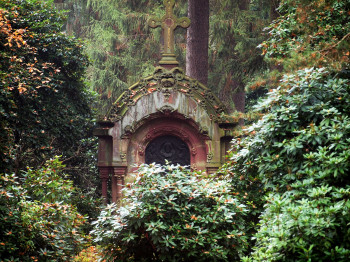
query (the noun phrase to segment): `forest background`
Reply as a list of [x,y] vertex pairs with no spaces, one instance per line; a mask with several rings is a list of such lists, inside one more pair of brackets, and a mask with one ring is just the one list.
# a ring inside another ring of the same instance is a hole
[[[228,200],[235,196],[235,200],[245,206],[244,210],[234,210],[241,227],[232,229],[230,233],[212,230],[216,235],[210,237],[219,241],[216,252],[203,249],[213,244],[202,238],[200,242],[192,240],[188,259],[198,260],[289,261],[294,259],[324,261],[345,261],[349,256],[349,158],[350,154],[349,93],[349,1],[316,1],[306,0],[290,1],[210,1],[208,85],[232,110],[232,117],[243,117],[233,110],[246,111],[246,124],[252,123],[235,141],[236,146],[230,154],[231,161],[219,171],[224,186],[216,193],[220,199]],[[1,134],[1,211],[0,255],[7,261],[67,261],[90,243],[91,238],[88,234],[92,228],[88,221],[96,220],[99,214],[98,199],[99,184],[95,164],[96,141],[90,136],[95,118],[102,115],[123,90],[143,76],[150,74],[160,57],[160,31],[148,30],[147,20],[150,15],[162,16],[162,1],[55,1],[56,9],[51,9],[50,1],[19,1],[2,0],[1,7]],[[106,250],[112,260],[122,255],[130,259],[139,255],[134,253],[133,245],[146,236],[137,228],[115,228],[116,222],[110,215],[115,206],[103,211],[95,224],[95,237]],[[180,247],[188,228],[183,228],[173,240],[165,239],[159,241],[156,234],[150,234],[157,246],[154,253],[147,255],[162,259],[167,252],[172,258],[184,253]],[[180,64],[185,67],[185,30],[178,29],[176,51]],[[185,16],[187,12],[186,1],[177,1],[176,16]],[[68,9],[68,21],[63,28],[64,15],[56,10]],[[193,216],[197,218],[200,204],[194,207]],[[176,243],[174,252],[169,252],[169,243]],[[74,35],[84,39],[84,43],[67,36]],[[208,218],[203,220],[201,226],[211,220],[209,210]],[[162,221],[157,213],[152,223]],[[151,221],[141,221],[146,229]],[[192,216],[180,221],[194,221]],[[179,176],[184,185],[191,184]],[[233,194],[223,194],[228,188]],[[56,159],[54,155],[61,155],[61,161]],[[256,103],[265,93],[267,97]],[[249,114],[255,103],[254,113]],[[90,216],[88,220],[79,214]],[[155,170],[143,171],[152,174]]]

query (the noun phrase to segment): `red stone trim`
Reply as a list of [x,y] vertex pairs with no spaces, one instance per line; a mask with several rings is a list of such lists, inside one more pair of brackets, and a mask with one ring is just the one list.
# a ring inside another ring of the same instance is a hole
[[141,140],[137,142],[139,145],[137,149],[137,153],[142,157],[144,163],[144,158],[145,150],[149,142],[150,142],[157,137],[165,135],[171,135],[176,136],[183,140],[188,146],[191,153],[191,165],[196,164],[197,168],[198,167],[202,166],[202,169],[205,168],[207,157],[207,153],[208,149],[202,136],[199,132],[198,129],[194,129],[192,125],[187,122],[189,121],[175,121],[175,122],[171,119],[168,120],[164,119],[159,119],[152,122],[152,128],[149,128],[144,136]]
[[104,200],[105,205],[106,204],[108,199],[107,198],[107,185],[109,177],[110,172],[110,168],[108,167],[99,167],[100,176],[102,183],[102,196]]

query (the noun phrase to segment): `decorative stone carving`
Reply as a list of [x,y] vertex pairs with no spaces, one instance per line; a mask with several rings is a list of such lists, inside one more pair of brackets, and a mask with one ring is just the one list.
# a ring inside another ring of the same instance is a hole
[[207,154],[207,162],[211,162],[213,158],[213,152],[212,154],[211,152]]
[[166,105],[162,106],[162,107],[158,109],[158,111],[164,114],[167,114],[172,113],[176,110],[174,108],[168,105]]
[[147,146],[145,152],[145,163],[149,164],[155,162],[155,163],[164,165],[166,160],[167,160],[173,164],[190,165],[190,153],[188,147],[185,142],[175,136],[167,135],[165,136],[161,136],[157,137],[150,142]]
[[203,135],[208,135],[209,129],[208,131],[208,127],[200,127],[199,132]]
[[142,79],[123,93],[113,105],[111,109],[107,115],[106,119],[110,121],[117,121],[121,120],[131,106],[134,106],[141,97],[149,95],[157,91],[162,92],[166,100],[168,101],[172,93],[177,92],[181,92],[195,100],[200,106],[213,116],[212,119],[216,122],[219,120],[214,115],[218,115],[226,112],[225,106],[221,102],[211,91],[195,79],[192,79],[185,75],[182,69],[176,67],[169,70],[162,67],[157,67],[154,72],[153,75]]
[[196,148],[192,147],[191,149],[191,153],[193,156],[197,154],[197,152]]
[[135,131],[133,126],[129,125],[127,125],[124,129],[124,133],[127,134],[131,134],[135,132],[133,131]]
[[126,162],[126,155],[127,157],[126,153],[120,153],[120,157],[124,163],[125,160]]

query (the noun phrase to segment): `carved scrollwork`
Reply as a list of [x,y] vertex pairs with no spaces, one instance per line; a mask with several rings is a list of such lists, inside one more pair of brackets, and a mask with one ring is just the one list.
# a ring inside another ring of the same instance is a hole
[[133,126],[129,125],[127,125],[126,127],[125,125],[124,132],[126,134],[131,134],[135,132],[133,131],[135,131]]
[[139,82],[138,86],[142,89],[147,88],[148,84],[148,81],[144,80],[146,79],[141,79]]
[[199,104],[202,108],[207,109],[207,104],[204,100],[200,100],[199,103]]
[[126,89],[128,90],[125,90],[121,98],[121,102],[122,102],[126,101],[130,99],[131,96],[132,98],[132,91],[130,89]]
[[204,93],[204,97],[211,102],[215,102],[215,97],[213,93],[209,90],[208,90]]
[[208,131],[208,127],[200,127],[199,132],[203,135],[208,135],[209,129]]
[[[184,74],[183,70],[177,67],[170,70],[163,67],[157,67],[154,72],[153,75],[142,79],[135,85],[126,90],[113,106],[106,117],[107,120],[117,121],[121,120],[129,109],[129,107],[136,105],[141,98],[157,91],[163,94],[164,98],[164,102],[170,101],[171,96],[177,92],[181,92],[192,99],[211,116],[209,118],[217,123],[219,115],[226,112],[226,108],[213,93],[196,80],[190,78]],[[167,108],[161,108],[160,112],[164,113],[170,113],[174,112],[173,109]]]
[[190,82],[190,89],[197,90],[199,89],[199,82],[196,80],[192,79]]
[[164,114],[174,113],[172,112],[176,111],[174,108],[168,105],[165,105],[160,108],[156,110],[158,110],[158,111]]
[[164,69],[161,67],[157,67],[154,72],[153,75],[153,79],[158,80],[162,79],[161,78],[161,74],[162,74]]
[[170,90],[168,89],[163,89],[161,90],[166,100],[169,100],[169,98],[171,94]]
[[182,81],[185,77],[185,75],[183,71],[178,68],[174,69],[174,71],[175,77],[177,81]]
[[164,88],[170,88],[174,86],[176,82],[176,80],[172,74],[164,74],[161,79],[160,82],[161,86]]
[[197,149],[193,147],[191,149],[191,153],[194,157],[197,153]]
[[216,108],[216,113],[219,114],[226,112],[225,111],[225,106],[223,105],[221,105]]

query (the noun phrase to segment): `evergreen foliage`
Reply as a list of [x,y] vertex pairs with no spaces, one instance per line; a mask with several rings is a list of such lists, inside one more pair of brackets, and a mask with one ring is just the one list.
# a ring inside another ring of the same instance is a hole
[[349,1],[281,1],[280,11],[284,14],[270,26],[270,38],[261,45],[270,62],[280,67],[278,72],[272,70],[262,82],[276,88],[270,90],[266,97],[259,102],[255,108],[260,119],[255,123],[245,129],[242,137],[234,140],[231,155],[231,162],[221,171],[231,177],[233,185],[243,190],[248,190],[248,198],[251,204],[256,206],[254,217],[256,234],[253,234],[253,252],[242,261],[347,261],[350,253],[348,225],[350,221],[349,211],[350,137],[350,92],[348,52],[344,47],[348,45],[349,17],[343,14],[349,12]]
[[0,112],[1,116],[1,156],[0,169],[18,171],[28,165],[34,167],[53,155],[62,155],[66,159],[74,156],[77,150],[83,146],[78,141],[87,136],[92,125],[92,119],[90,106],[92,97],[85,86],[82,77],[87,64],[87,57],[82,54],[82,46],[80,42],[61,33],[61,26],[63,22],[63,16],[52,8],[52,6],[41,1],[15,1],[5,0],[0,2],[0,16],[1,24],[0,41],[1,49],[0,54],[1,66],[0,70],[1,82]]
[[[91,88],[100,94],[99,114],[103,115],[110,106],[127,87],[139,80],[140,77],[151,74],[155,66],[160,59],[160,48],[161,30],[149,30],[147,23],[148,18],[154,15],[160,17],[164,14],[163,0],[151,1],[130,1],[82,0],[76,1],[66,0],[64,6],[71,9],[70,18],[75,26],[67,28],[87,40],[87,53],[92,60],[88,73],[88,79],[91,84]],[[266,65],[263,61],[259,51],[256,47],[266,37],[261,35],[261,31],[271,20],[271,7],[276,6],[275,1],[258,0],[254,1],[239,0],[231,1],[214,1],[210,1],[210,9],[209,80],[208,85],[229,107],[234,107],[231,94],[243,90],[245,84],[250,81],[255,72],[266,69]],[[185,67],[185,29],[177,29],[176,40],[176,52],[180,66]],[[179,0],[176,4],[174,11],[177,17],[187,16],[187,1]]]
[[[259,0],[255,1],[238,0],[232,1],[227,0],[223,1],[211,1],[209,59],[209,78],[208,85],[229,108],[235,108],[233,98],[236,94],[243,91],[246,84],[250,82],[254,74],[266,70],[267,66],[260,54],[260,50],[255,47],[267,38],[262,33],[263,28],[267,26],[271,20],[272,15],[271,10],[275,4],[274,1]],[[248,98],[254,98],[255,94]]]
[[202,174],[190,171],[180,166],[168,165],[163,167],[158,165],[145,165],[140,168],[134,182],[127,185],[124,191],[125,201],[119,208],[114,205],[110,205],[105,208],[96,222],[93,233],[96,237],[95,241],[102,245],[105,251],[107,261],[237,261],[247,248],[246,225],[245,221],[247,210],[242,197],[225,180],[216,178],[206,178]]
[[0,256],[2,261],[68,261],[86,245],[88,239],[83,232],[83,226],[86,222],[86,219],[78,213],[76,208],[73,204],[73,195],[75,191],[71,181],[63,179],[62,169],[63,167],[60,161],[56,158],[47,162],[44,166],[36,170],[29,169],[21,174],[20,176],[4,174],[0,174]]
[[[73,199],[83,214],[89,214],[90,219],[95,218],[98,211],[98,181],[96,175],[96,140],[90,138],[93,124],[91,104],[93,98],[92,94],[86,87],[83,78],[88,61],[86,56],[82,54],[82,45],[80,41],[61,33],[64,16],[62,12],[57,12],[51,4],[36,0],[30,1],[15,1],[5,0],[0,2],[0,75],[1,79],[0,86],[0,173],[14,173],[18,176],[28,166],[34,168],[39,167],[48,159],[56,155],[61,155],[66,165],[64,169],[80,188],[76,190]],[[85,230],[89,231],[87,224]]]

